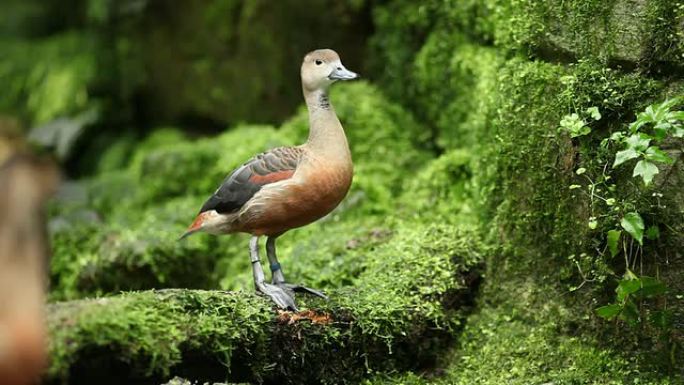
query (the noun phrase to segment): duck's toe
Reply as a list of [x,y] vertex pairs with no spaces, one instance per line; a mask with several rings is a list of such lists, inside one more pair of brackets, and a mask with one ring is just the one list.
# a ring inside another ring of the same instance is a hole
[[290,290],[288,288],[270,284],[266,283],[258,283],[257,286],[257,291],[267,296],[280,308],[287,310],[294,311],[298,311],[294,298],[294,293]]
[[282,283],[276,284],[287,291],[303,293],[314,295],[319,297],[325,300],[328,300],[328,298],[325,294],[318,290],[300,285],[287,283]]

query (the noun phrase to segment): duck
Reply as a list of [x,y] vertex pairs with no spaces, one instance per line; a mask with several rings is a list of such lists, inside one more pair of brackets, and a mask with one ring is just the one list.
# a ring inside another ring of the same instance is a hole
[[[211,196],[205,201],[194,220],[180,239],[200,231],[214,235],[238,233],[250,233],[249,252],[255,289],[272,300],[281,309],[296,311],[295,292],[306,293],[327,299],[324,293],[315,289],[287,282],[276,254],[276,240],[287,231],[307,225],[325,216],[338,206],[349,190],[353,176],[353,162],[346,134],[329,98],[329,88],[336,82],[357,79],[360,75],[345,68],[338,54],[332,49],[317,49],[304,56],[300,71],[302,90],[308,111],[309,125],[309,134],[306,142],[298,146],[274,148],[253,157],[231,172]],[[271,274],[271,282],[266,282],[260,258],[260,237],[266,237],[265,248]]]

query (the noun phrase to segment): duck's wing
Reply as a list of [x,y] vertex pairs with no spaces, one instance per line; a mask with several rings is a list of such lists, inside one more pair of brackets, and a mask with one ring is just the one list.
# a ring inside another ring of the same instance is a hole
[[305,153],[301,147],[279,147],[257,155],[233,171],[223,182],[211,197],[202,206],[200,213],[216,209],[217,213],[233,213],[238,211],[265,185],[291,178]]

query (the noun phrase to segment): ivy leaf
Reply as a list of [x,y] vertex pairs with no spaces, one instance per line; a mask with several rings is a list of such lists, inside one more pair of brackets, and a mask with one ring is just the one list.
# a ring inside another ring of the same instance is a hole
[[616,141],[620,140],[624,137],[624,133],[620,131],[618,131],[613,133],[612,133],[610,137],[610,140]]
[[651,139],[649,135],[642,133],[638,133],[629,136],[625,140],[628,149],[633,149],[636,151],[642,151],[646,150],[650,143]]
[[625,300],[628,296],[635,293],[641,289],[641,280],[638,278],[634,278],[632,279],[622,279],[619,283],[617,289],[616,287],[617,299],[621,302]]
[[633,133],[636,133],[644,124],[648,123],[649,120],[642,114],[644,113],[640,113],[638,116],[636,121],[632,122],[629,126],[629,131]]
[[621,311],[622,310],[622,306],[618,304],[611,304],[609,305],[603,306],[596,309],[597,315],[605,319],[609,320],[613,318],[618,315]]
[[622,232],[619,230],[611,230],[607,232],[607,241],[608,247],[612,257],[614,257],[618,254],[619,250],[618,243],[619,245],[619,240]]
[[643,235],[645,226],[642,218],[638,212],[631,212],[626,214],[623,218],[620,223],[622,228],[625,230],[641,245],[643,244]]
[[654,127],[654,131],[656,139],[659,140],[663,140],[667,135],[669,130],[673,127],[671,123],[665,122],[661,122]]
[[645,158],[652,161],[670,164],[673,162],[672,158],[665,152],[661,150],[656,146],[651,146],[647,148],[645,154]]
[[646,160],[640,160],[634,168],[633,173],[633,177],[641,176],[643,180],[645,185],[648,186],[652,181],[655,175],[659,173],[657,166],[651,162]]
[[630,148],[628,148],[628,149],[617,152],[616,155],[614,163],[612,167],[615,168],[623,163],[627,161],[638,157],[639,155],[634,149]]
[[585,111],[595,120],[600,120],[602,116],[601,115],[599,111],[598,107],[590,107]]
[[681,138],[684,137],[684,128],[678,125],[677,125],[675,126],[674,127],[674,131],[673,136],[677,138]]
[[566,131],[570,134],[571,138],[575,138],[581,136],[588,135],[591,131],[590,127],[586,126],[586,122],[576,113],[574,113],[564,116],[560,122],[560,129],[564,129]]

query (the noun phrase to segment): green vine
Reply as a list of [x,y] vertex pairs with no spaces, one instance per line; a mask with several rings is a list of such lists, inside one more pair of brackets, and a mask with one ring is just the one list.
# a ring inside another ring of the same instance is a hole
[[[642,274],[644,239],[653,241],[660,237],[660,230],[655,222],[647,226],[642,209],[653,205],[643,201],[656,197],[656,207],[660,208],[657,199],[663,196],[660,186],[654,186],[654,177],[660,173],[659,164],[668,165],[675,161],[660,147],[666,141],[680,143],[684,135],[684,111],[672,110],[683,103],[681,97],[651,105],[638,114],[635,121],[601,141],[599,152],[604,156],[598,156],[600,160],[592,177],[585,167],[578,168],[575,173],[587,181],[587,185],[573,184],[568,188],[586,193],[590,200],[591,214],[587,225],[592,230],[605,230],[604,248],[598,248],[599,260],[604,262],[622,254],[624,259],[624,273],[618,280],[614,302],[596,308],[597,315],[608,320],[617,318],[633,326],[641,324],[645,317],[652,326],[665,330],[670,328],[672,315],[665,305],[651,312],[646,317],[640,306],[644,299],[663,296],[669,289],[658,277],[652,277]],[[591,134],[592,130],[588,122],[601,120],[601,115],[597,107],[591,107],[581,112],[567,115],[561,120],[559,130],[568,133],[571,138],[577,138]],[[587,282],[604,281],[608,267],[596,268],[588,273],[583,270],[580,262],[574,255],[569,258],[574,261],[583,279],[582,283],[571,290],[577,290]],[[631,167],[631,177],[640,179],[642,185],[630,185],[629,178],[618,179],[615,175],[627,166]],[[649,196],[642,193],[648,190]]]

